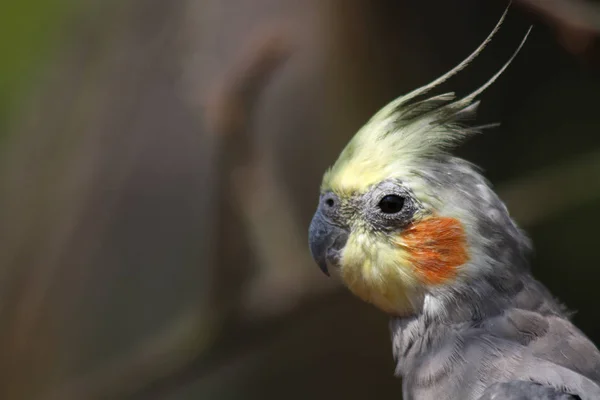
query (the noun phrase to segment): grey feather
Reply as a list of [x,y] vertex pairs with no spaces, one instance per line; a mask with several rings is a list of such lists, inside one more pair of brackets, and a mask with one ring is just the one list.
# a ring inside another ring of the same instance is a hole
[[485,391],[483,396],[478,400],[578,400],[579,397],[557,390],[551,387],[543,386],[534,382],[522,381],[512,381],[504,383],[498,383],[491,386]]
[[[484,252],[477,264],[478,275],[470,276],[464,284],[456,283],[431,289],[428,294],[429,302],[435,302],[434,308],[426,300],[422,311],[414,316],[394,319],[391,323],[394,353],[397,361],[396,373],[403,377],[404,399],[469,400],[478,399],[495,384],[516,381],[529,381],[539,385],[541,392],[569,393],[584,399],[600,399],[600,353],[594,344],[569,321],[569,314],[544,286],[531,275],[528,258],[531,246],[529,240],[509,216],[507,209],[485,180],[471,164],[451,156],[441,156],[422,165],[418,173],[439,197],[457,204],[472,215],[476,223],[476,246]],[[496,386],[508,391],[509,386]]]

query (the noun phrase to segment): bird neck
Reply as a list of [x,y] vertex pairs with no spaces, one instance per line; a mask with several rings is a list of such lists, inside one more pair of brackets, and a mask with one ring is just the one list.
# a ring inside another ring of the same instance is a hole
[[510,309],[517,308],[536,312],[544,315],[551,314],[567,317],[567,312],[552,296],[546,287],[538,281],[528,271],[522,271],[518,274],[485,276],[451,292],[439,293],[440,297],[429,294],[425,296],[422,311],[411,316],[391,318],[390,327],[394,353],[397,363],[396,373],[401,376],[412,367],[425,354],[439,346],[448,336],[464,330],[478,326],[482,321],[499,315]]

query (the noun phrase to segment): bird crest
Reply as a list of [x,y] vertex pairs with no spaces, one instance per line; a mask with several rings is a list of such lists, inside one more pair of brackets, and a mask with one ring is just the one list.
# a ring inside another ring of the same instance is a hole
[[509,59],[487,82],[465,97],[457,99],[453,91],[421,100],[419,98],[446,81],[466,67],[478,56],[497,33],[507,14],[508,7],[490,34],[469,56],[449,71],[435,80],[392,101],[375,114],[355,135],[342,152],[336,162],[325,174],[322,186],[323,191],[334,189],[339,191],[358,192],[369,187],[371,183],[394,177],[406,173],[419,159],[438,156],[445,153],[461,142],[467,137],[483,129],[498,125],[491,124],[474,127],[465,126],[464,121],[473,118],[479,102],[476,98],[487,89],[508,67],[522,48],[529,35],[530,27],[518,47]]

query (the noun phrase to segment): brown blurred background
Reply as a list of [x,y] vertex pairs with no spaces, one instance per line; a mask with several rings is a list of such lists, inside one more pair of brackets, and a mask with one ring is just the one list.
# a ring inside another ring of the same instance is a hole
[[[401,381],[395,378],[386,316],[352,297],[320,273],[307,252],[307,227],[316,204],[322,173],[361,124],[384,103],[437,77],[468,55],[490,31],[508,3],[504,1],[390,0],[78,0],[19,1],[0,3],[0,399],[330,399],[401,398]],[[600,27],[600,4],[573,0],[515,0],[501,33],[471,66],[440,89],[465,94],[479,86],[507,60],[531,23],[533,34],[511,67],[483,96],[477,123],[502,122],[502,126],[470,140],[457,153],[483,167],[519,223],[532,235],[536,248],[534,272],[577,313],[574,321],[599,344],[600,340],[598,234],[600,223],[600,49],[597,38]]]

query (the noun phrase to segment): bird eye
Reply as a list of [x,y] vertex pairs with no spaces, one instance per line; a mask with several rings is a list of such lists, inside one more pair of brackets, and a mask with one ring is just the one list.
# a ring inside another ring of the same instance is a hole
[[403,197],[396,195],[387,195],[382,198],[378,205],[381,211],[386,214],[394,214],[400,212],[404,206],[405,200]]

